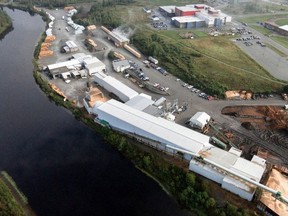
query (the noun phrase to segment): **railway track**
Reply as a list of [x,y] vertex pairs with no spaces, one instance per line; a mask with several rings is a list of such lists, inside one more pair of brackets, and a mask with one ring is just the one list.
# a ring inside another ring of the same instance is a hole
[[256,133],[252,133],[251,131],[246,131],[246,132],[238,130],[233,129],[233,133],[237,136],[242,137],[246,145],[247,142],[247,145],[251,145],[252,143],[260,147],[263,147],[274,155],[278,157],[282,160],[282,164],[280,165],[288,165],[288,157],[287,159],[288,151],[288,139],[285,135],[280,135],[274,132],[266,130],[256,130]]

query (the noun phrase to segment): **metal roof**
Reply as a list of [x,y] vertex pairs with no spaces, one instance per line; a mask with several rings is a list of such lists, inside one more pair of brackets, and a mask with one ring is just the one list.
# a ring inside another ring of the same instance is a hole
[[282,25],[284,26],[280,26],[279,28],[284,30],[287,31],[288,31],[288,25]]
[[71,59],[73,60],[63,62],[55,63],[56,64],[51,64],[47,66],[49,70],[52,70],[63,67],[67,67],[77,65],[81,64],[80,63],[77,59]]
[[177,6],[161,6],[158,8],[162,8],[161,9],[168,13],[175,13],[175,7]]
[[184,12],[195,11],[199,11],[199,9],[193,7],[185,6],[179,6],[181,7],[176,7],[176,9],[177,9]]
[[108,91],[113,93],[119,97],[122,101],[126,102],[132,98],[138,95],[138,93],[131,88],[114,78],[110,76],[105,75],[104,73],[99,72],[95,74],[95,80],[97,83]]
[[148,98],[145,94],[142,93],[134,97],[125,103],[125,104],[138,110],[143,110],[148,107],[148,106],[153,104],[155,102],[150,98],[152,97]]
[[175,20],[180,23],[194,22],[198,22],[203,21],[203,20],[195,16],[183,16],[179,17],[173,17],[172,20]]
[[102,115],[112,126],[122,128],[120,129],[124,130],[123,123],[129,124],[125,129],[132,133],[134,133],[140,130],[144,132],[147,137],[166,144],[178,147],[185,150],[190,151],[194,153],[198,153],[204,146],[208,147],[212,145],[209,142],[209,137],[175,123],[159,117],[158,118],[128,106],[115,100],[111,99],[97,108],[96,112],[101,120]]
[[253,180],[258,182],[260,181],[265,170],[265,167],[267,166],[262,166],[255,163],[251,161],[249,161],[243,158],[238,158],[234,165],[232,166],[231,170],[232,170],[241,174]]
[[210,121],[211,117],[205,112],[198,112],[193,116],[191,117],[189,121],[198,126],[202,128],[203,127],[207,124],[207,121]]

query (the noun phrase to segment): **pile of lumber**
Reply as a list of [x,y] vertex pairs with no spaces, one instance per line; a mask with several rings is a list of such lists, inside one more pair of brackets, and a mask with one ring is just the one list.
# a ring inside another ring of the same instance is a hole
[[46,37],[44,42],[47,43],[54,41],[56,38],[53,34],[52,36],[48,36]]

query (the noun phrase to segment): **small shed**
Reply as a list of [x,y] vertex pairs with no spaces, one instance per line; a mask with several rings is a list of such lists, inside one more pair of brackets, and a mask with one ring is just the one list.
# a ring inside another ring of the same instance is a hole
[[190,126],[196,128],[203,129],[206,124],[210,121],[211,117],[205,112],[197,112],[195,115],[190,118],[189,122]]
[[116,60],[112,61],[112,65],[114,70],[117,72],[123,72],[125,70],[130,68],[130,64],[128,60],[124,59],[126,60]]

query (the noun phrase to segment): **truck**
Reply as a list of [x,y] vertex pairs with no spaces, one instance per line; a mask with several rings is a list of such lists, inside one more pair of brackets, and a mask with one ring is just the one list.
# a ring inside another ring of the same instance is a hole
[[151,56],[150,57],[149,55],[148,60],[154,64],[158,65],[156,64],[158,64],[158,60],[154,58]]

